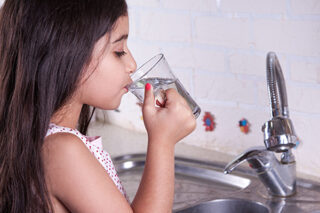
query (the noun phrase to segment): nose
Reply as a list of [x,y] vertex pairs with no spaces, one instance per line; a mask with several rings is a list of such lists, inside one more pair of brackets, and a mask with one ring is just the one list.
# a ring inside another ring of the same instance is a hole
[[131,74],[137,69],[137,65],[135,60],[132,55],[130,51],[128,51],[128,54],[129,58],[128,56],[127,68],[127,72]]

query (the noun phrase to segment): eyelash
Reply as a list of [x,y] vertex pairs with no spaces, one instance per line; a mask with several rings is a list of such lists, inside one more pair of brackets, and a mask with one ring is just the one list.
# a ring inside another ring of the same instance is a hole
[[124,51],[120,51],[122,52],[115,52],[115,54],[119,57],[123,56],[127,53]]

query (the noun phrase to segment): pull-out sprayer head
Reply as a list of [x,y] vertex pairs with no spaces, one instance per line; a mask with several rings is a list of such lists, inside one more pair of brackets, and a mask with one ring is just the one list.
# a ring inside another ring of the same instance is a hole
[[280,64],[276,55],[274,52],[269,52],[267,56],[267,81],[272,115],[272,119],[263,125],[262,130],[264,133],[264,142],[267,149],[271,151],[280,152],[284,152],[296,145],[297,138],[291,121],[289,118],[289,114],[285,82],[281,68]]
[[273,118],[269,121],[267,122],[263,125],[262,130],[264,133],[264,142],[267,149],[271,151],[280,152],[284,152],[291,148],[293,148],[296,144],[297,138],[294,130],[293,125],[290,119],[278,116]]

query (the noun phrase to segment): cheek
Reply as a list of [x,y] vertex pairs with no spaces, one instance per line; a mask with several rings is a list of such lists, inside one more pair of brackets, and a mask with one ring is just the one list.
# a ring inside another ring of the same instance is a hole
[[83,85],[82,95],[83,103],[100,108],[105,109],[110,109],[118,107],[120,103],[122,95],[121,91],[122,89],[122,80],[120,75],[115,73],[107,72],[101,72],[101,70],[96,70]]

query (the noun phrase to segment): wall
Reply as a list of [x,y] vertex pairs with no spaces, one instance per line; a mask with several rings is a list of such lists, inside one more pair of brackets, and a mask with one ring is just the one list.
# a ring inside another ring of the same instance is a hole
[[[130,24],[129,46],[139,65],[154,55],[160,52],[164,53],[173,70],[201,107],[203,112],[207,111],[215,116],[216,128],[214,132],[205,132],[202,119],[203,113],[197,120],[197,130],[182,141],[184,143],[224,152],[235,155],[250,147],[263,145],[263,135],[261,131],[262,124],[270,118],[269,100],[266,83],[266,55],[268,51],[275,51],[280,61],[286,81],[289,105],[290,115],[301,143],[295,151],[299,172],[320,177],[320,147],[319,143],[320,133],[319,129],[320,123],[320,0],[162,0],[128,0]],[[136,99],[129,93],[124,98],[118,112],[108,112],[107,116],[111,122],[136,131],[144,131],[143,124],[139,107],[135,105]],[[251,131],[247,136],[239,131],[238,121],[243,118],[247,118],[251,125]]]

